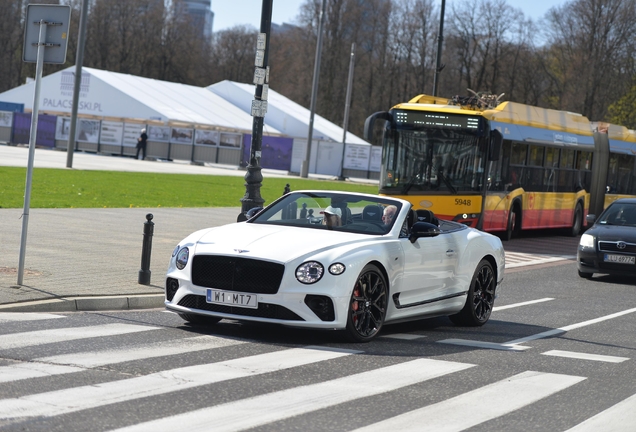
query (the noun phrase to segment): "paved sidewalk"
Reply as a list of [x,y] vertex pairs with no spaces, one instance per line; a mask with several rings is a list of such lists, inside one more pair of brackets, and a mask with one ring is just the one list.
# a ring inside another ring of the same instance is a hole
[[[0,209],[0,312],[14,311],[46,311],[109,310],[163,307],[165,274],[172,251],[179,241],[196,230],[235,222],[240,210],[240,197],[237,197],[237,207],[229,208],[77,209],[30,209],[23,281],[21,287],[17,284],[23,209]],[[245,176],[245,171],[230,167],[191,165],[187,163],[146,161],[76,152],[73,159],[73,169],[84,169]],[[143,237],[143,229],[147,213],[153,214],[154,229],[150,268],[151,274],[150,285],[138,284]],[[36,149],[34,167],[65,168],[67,153],[55,150]],[[27,166],[28,148],[0,145],[0,166]],[[286,172],[263,170],[263,177],[288,177]],[[314,178],[330,178],[323,176],[310,176]],[[293,186],[294,176],[289,176]]]

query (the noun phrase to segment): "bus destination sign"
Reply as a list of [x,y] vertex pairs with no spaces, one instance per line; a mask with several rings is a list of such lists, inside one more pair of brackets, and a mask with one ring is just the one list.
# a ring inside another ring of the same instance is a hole
[[476,131],[480,131],[480,116],[475,116],[438,112],[414,111],[399,111],[395,110],[395,120],[398,127],[410,127],[417,128],[426,127],[464,129]]

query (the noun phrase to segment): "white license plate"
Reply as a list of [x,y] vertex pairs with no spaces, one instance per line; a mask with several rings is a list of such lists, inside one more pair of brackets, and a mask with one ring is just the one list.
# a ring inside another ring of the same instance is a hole
[[255,294],[251,294],[219,290],[207,289],[206,296],[206,301],[209,303],[242,307],[258,309],[257,297]]
[[615,254],[604,254],[604,261],[607,262],[617,263],[624,264],[635,264],[636,262],[636,257],[632,256],[619,255]]

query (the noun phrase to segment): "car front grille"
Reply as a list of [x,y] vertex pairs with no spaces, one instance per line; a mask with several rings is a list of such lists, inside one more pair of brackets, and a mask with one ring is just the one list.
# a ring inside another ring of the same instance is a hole
[[259,303],[257,309],[245,308],[207,303],[205,296],[193,295],[187,295],[179,301],[178,305],[189,308],[234,315],[275,319],[293,321],[305,321],[292,311],[280,305],[264,303]]
[[195,285],[205,287],[223,290],[261,294],[274,294],[278,292],[285,268],[283,264],[246,258],[205,255],[196,255],[193,260],[192,267],[192,281]]
[[[599,241],[598,245],[601,252],[607,252],[628,253],[636,253],[636,244],[631,243],[619,242]],[[626,246],[623,248],[619,248],[618,245],[622,243]]]

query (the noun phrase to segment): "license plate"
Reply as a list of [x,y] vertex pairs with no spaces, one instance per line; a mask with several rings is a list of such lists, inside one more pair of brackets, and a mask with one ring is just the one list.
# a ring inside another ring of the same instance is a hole
[[617,263],[624,264],[635,264],[636,262],[636,257],[634,256],[629,256],[613,254],[604,254],[604,261],[607,262]]
[[258,309],[257,296],[254,294],[240,293],[228,291],[217,290],[211,289],[207,289],[206,298],[207,303],[235,306]]

